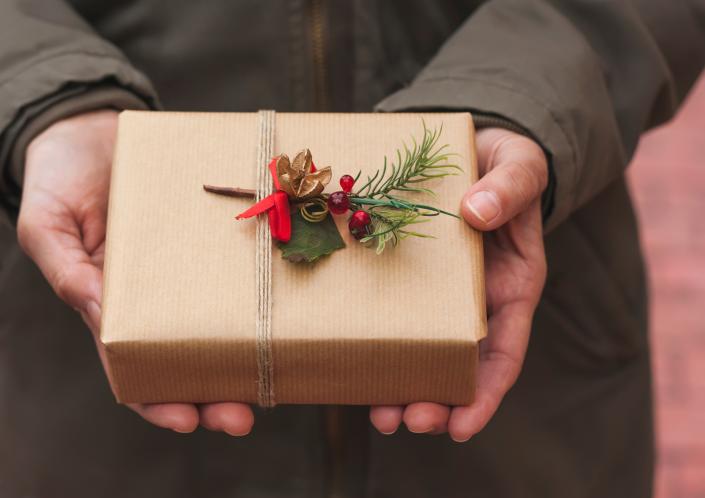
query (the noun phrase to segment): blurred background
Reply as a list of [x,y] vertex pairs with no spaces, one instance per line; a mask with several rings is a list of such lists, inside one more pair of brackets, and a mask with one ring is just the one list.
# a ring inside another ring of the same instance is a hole
[[690,95],[678,116],[670,123],[644,136],[629,171],[629,177],[641,227],[641,235],[649,273],[651,304],[651,335],[656,403],[657,450],[656,498],[705,498],[705,167],[705,75]]

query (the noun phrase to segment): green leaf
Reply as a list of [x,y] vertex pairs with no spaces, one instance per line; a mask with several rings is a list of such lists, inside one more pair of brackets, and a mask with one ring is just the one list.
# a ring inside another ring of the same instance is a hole
[[304,219],[297,208],[291,214],[291,221],[292,235],[290,241],[286,243],[277,242],[282,252],[282,257],[292,262],[312,262],[337,250],[345,247],[345,243],[342,238],[330,213],[322,222],[310,222]]

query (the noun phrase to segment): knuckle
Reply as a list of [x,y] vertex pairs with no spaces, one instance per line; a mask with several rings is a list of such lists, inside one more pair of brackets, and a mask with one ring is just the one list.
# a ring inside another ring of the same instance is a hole
[[499,146],[508,150],[508,157],[515,157],[514,163],[525,169],[534,190],[540,193],[544,190],[548,182],[548,168],[546,155],[540,145],[533,140],[523,135],[512,134],[506,137]]
[[73,278],[72,271],[69,269],[63,268],[56,271],[50,280],[53,290],[60,299],[70,304],[73,286]]
[[512,147],[512,143],[516,138],[511,134],[506,134],[502,133],[492,144],[489,156],[489,164],[495,164],[496,160],[503,152]]
[[535,160],[530,163],[530,166],[534,176],[536,183],[536,187],[539,194],[543,192],[546,188],[548,184],[548,164],[546,159],[541,150],[541,155],[536,157]]
[[526,163],[527,168],[529,169],[535,182],[536,189],[540,194],[545,189],[548,183],[548,167],[546,155],[541,147],[537,143],[525,137],[526,143],[526,156],[528,159]]
[[508,185],[511,195],[514,199],[518,199],[522,206],[528,205],[541,192],[537,192],[537,181],[528,166],[521,162],[514,162],[509,164],[505,171]]

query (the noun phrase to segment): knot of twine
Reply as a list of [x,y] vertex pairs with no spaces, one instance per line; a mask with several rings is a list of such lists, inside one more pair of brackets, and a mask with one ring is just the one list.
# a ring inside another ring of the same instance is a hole
[[[257,216],[256,227],[256,278],[257,300],[256,333],[256,345],[258,380],[258,402],[261,407],[273,407],[275,403],[273,380],[272,336],[271,329],[272,301],[272,239],[268,224],[267,216],[265,212]],[[273,190],[273,183],[267,166],[274,154],[275,124],[275,112],[270,110],[263,110],[258,112],[258,139],[256,161],[256,186],[255,201],[258,202],[271,194]]]

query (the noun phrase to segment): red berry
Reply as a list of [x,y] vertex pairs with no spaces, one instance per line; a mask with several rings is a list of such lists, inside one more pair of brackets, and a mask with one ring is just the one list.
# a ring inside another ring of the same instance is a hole
[[341,191],[336,191],[329,195],[327,202],[330,211],[334,214],[343,214],[348,210],[350,206],[350,202],[348,196],[345,192]]
[[355,182],[355,179],[350,175],[345,175],[341,176],[339,183],[344,192],[349,193],[351,192]]
[[359,227],[366,226],[371,223],[371,218],[368,212],[362,210],[358,210],[353,213],[350,220],[350,224]]
[[350,232],[355,238],[359,240],[368,235],[368,228],[371,222],[371,218],[369,214],[365,211],[361,210],[356,210],[353,214],[350,219],[348,224]]

